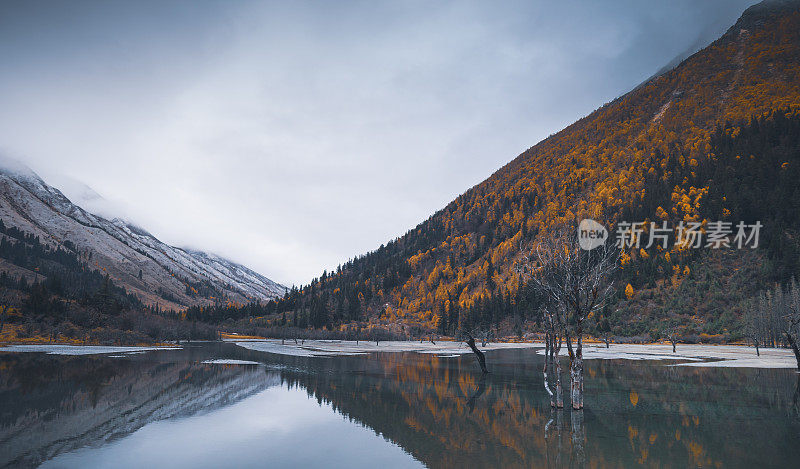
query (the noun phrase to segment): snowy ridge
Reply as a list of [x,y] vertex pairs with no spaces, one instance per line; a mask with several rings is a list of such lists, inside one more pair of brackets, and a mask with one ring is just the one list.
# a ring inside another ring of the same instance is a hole
[[44,243],[63,246],[66,241],[73,243],[76,251],[94,268],[103,269],[115,280],[150,304],[158,303],[170,307],[208,303],[213,298],[204,298],[192,291],[195,286],[204,285],[217,292],[212,301],[230,300],[239,302],[270,299],[285,294],[285,287],[241,265],[215,255],[197,251],[186,250],[163,243],[145,230],[118,218],[110,220],[91,213],[74,204],[57,189],[47,184],[34,172],[19,163],[0,159],[0,217],[6,224],[37,235]]

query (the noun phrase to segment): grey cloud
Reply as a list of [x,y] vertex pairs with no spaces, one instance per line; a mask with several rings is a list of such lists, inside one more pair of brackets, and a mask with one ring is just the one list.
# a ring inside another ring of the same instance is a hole
[[306,282],[322,271],[400,235],[539,140],[626,91],[689,47],[701,47],[733,21],[751,1],[685,1],[664,3],[633,1],[601,2],[73,2],[4,2],[0,8],[0,98],[0,150],[29,163],[34,169],[83,181],[166,242],[207,249],[245,264],[285,284]]

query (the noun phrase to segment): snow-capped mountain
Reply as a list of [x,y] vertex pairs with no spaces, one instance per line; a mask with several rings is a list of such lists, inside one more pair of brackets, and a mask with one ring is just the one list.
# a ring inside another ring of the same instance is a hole
[[162,242],[145,230],[118,218],[109,219],[91,213],[73,203],[57,189],[47,184],[31,169],[16,161],[1,159],[0,164],[0,218],[5,224],[39,236],[43,243],[75,251],[93,267],[105,271],[119,284],[138,296],[146,303],[171,308],[227,300],[239,302],[258,299],[268,299],[283,295],[285,287],[241,265],[212,254],[175,247]]

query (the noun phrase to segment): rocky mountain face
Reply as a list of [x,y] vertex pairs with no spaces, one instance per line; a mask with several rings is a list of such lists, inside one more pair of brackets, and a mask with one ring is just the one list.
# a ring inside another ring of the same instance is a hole
[[90,213],[72,202],[57,189],[47,184],[33,171],[17,162],[3,160],[0,164],[0,218],[6,226],[13,226],[39,237],[42,243],[75,252],[91,266],[108,274],[115,282],[140,298],[144,303],[174,309],[193,305],[226,302],[244,302],[269,299],[284,295],[285,287],[246,267],[210,253],[184,249],[166,244],[145,230],[119,218],[109,219]]

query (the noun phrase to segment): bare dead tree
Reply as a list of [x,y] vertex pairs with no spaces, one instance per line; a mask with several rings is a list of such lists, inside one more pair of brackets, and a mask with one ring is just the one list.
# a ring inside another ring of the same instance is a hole
[[605,343],[607,349],[610,348],[610,344],[612,340],[612,335],[610,332],[606,332],[601,335],[600,339]]
[[485,357],[484,353],[477,348],[474,338],[470,332],[465,331],[464,334],[466,338],[465,342],[470,348],[475,356],[478,363],[483,374],[489,373],[486,363]]
[[786,305],[785,311],[784,334],[790,347],[793,351],[795,356],[798,371],[800,371],[800,349],[798,345],[798,340],[800,337],[800,290],[795,280],[793,278],[786,293],[785,303]]
[[555,334],[552,339],[551,354],[550,362],[554,365],[555,374],[554,378],[555,384],[555,406],[558,410],[563,408],[563,389],[561,376],[562,372],[561,364],[559,355],[562,345],[562,336],[559,334]]
[[478,326],[471,329],[470,334],[478,340],[480,339],[481,347],[486,347],[493,337],[494,335],[492,326]]
[[767,291],[758,298],[748,310],[749,317],[746,331],[753,341],[758,351],[759,343],[770,347],[785,346],[791,348],[796,358],[798,371],[800,368],[800,308],[800,288],[793,278],[785,288],[776,284],[774,288]]
[[[563,408],[563,388],[561,378],[560,350],[562,343],[562,339],[558,325],[558,316],[549,309],[545,307],[544,312],[544,317],[547,343],[545,353],[545,362],[543,366],[543,378],[545,386],[551,400],[551,407],[558,408]],[[554,374],[553,378],[555,391],[551,390],[548,380],[548,369],[553,369]]]
[[[552,408],[563,409],[563,388],[561,378],[561,367],[559,354],[562,346],[562,328],[559,322],[560,317],[556,312],[557,305],[550,307],[546,301],[541,307],[543,316],[543,327],[545,335],[545,352],[542,373],[544,386],[550,398]],[[515,270],[519,273],[524,281],[535,271],[535,262],[523,251],[521,262],[515,266]],[[553,382],[552,387],[550,383],[551,378]]]
[[800,369],[800,349],[798,345],[798,329],[800,325],[800,314],[793,312],[793,315],[788,318],[787,323],[787,328],[784,333],[785,333],[789,345],[793,351],[796,359],[798,372]]
[[605,344],[607,349],[610,348],[610,344],[613,340],[613,332],[610,326],[608,312],[604,311],[594,316],[594,324],[592,328],[592,335],[601,340]]
[[746,309],[747,319],[745,330],[746,336],[752,341],[758,357],[760,354],[760,350],[759,348],[763,334],[761,328],[762,330],[761,310],[757,301],[750,301]]
[[609,243],[603,244],[592,250],[583,250],[577,242],[577,230],[561,230],[543,238],[533,251],[532,255],[524,258],[531,272],[531,280],[534,287],[554,314],[556,326],[560,328],[569,353],[572,405],[575,410],[583,409],[583,338],[585,322],[600,309],[613,290],[610,278],[617,265],[620,253]]
[[678,339],[680,335],[680,328],[676,325],[670,325],[665,331],[665,336],[672,346],[672,352],[676,354],[676,346]]
[[[759,347],[775,347],[779,344],[781,335],[780,327],[782,320],[778,317],[782,309],[783,295],[774,295],[772,291],[768,290],[752,301],[749,308],[746,311],[748,315],[745,332],[757,348],[757,355],[760,355]],[[781,289],[777,285],[776,290]]]
[[[552,407],[555,407],[555,401],[554,394],[551,389],[549,384],[548,373],[549,365],[551,361],[551,351],[552,343],[551,338],[553,334],[552,328],[545,322],[545,342],[544,361],[542,373],[543,373],[543,381],[545,389],[550,399]],[[548,321],[546,317],[544,321]]]

